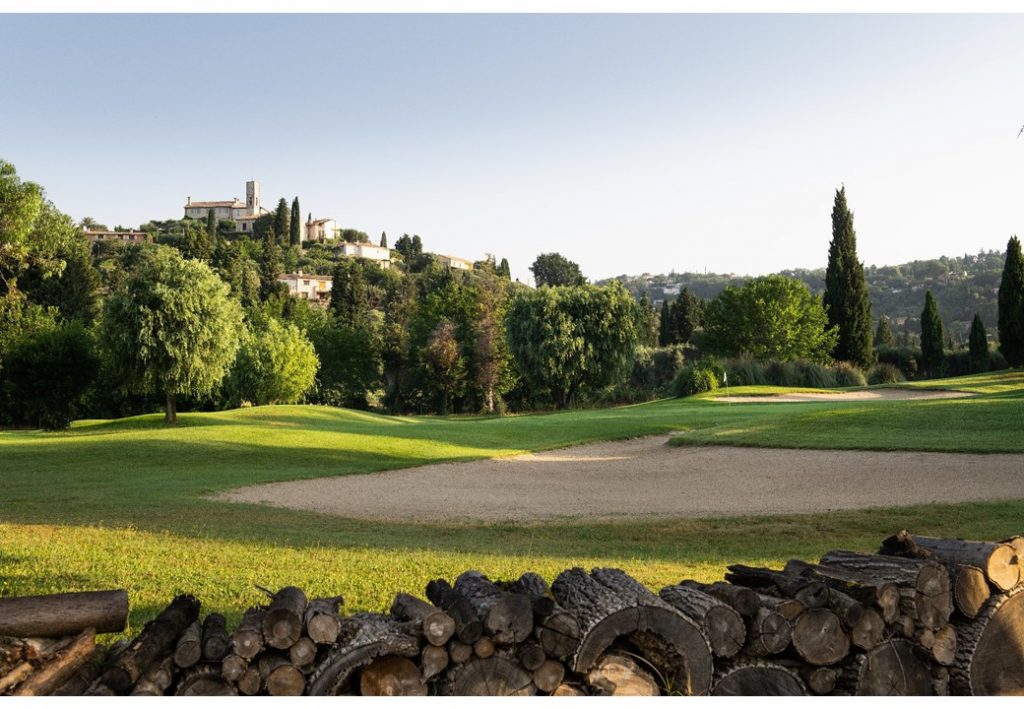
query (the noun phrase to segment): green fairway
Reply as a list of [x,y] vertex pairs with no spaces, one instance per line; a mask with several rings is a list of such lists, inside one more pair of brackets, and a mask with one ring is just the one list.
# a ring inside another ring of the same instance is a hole
[[688,577],[719,578],[728,562],[773,563],[791,556],[809,557],[835,546],[867,549],[903,525],[925,532],[996,538],[1020,532],[1021,503],[1009,502],[767,518],[651,522],[463,525],[378,524],[285,510],[203,500],[210,493],[253,483],[363,473],[440,461],[500,456],[597,440],[679,431],[679,443],[1024,453],[1024,378],[1018,371],[932,384],[993,392],[958,400],[792,404],[734,404],[704,400],[667,400],[631,407],[500,418],[389,417],[340,409],[288,406],[180,416],[180,425],[167,429],[156,415],[123,420],[79,422],[67,433],[0,431],[0,595],[124,586],[133,597],[133,623],[143,621],[175,593],[187,590],[234,618],[258,596],[252,585],[302,584],[314,592],[343,592],[351,608],[381,608],[396,590],[421,591],[427,579],[476,567],[500,577],[535,569],[550,576],[568,565],[618,565],[652,585]]

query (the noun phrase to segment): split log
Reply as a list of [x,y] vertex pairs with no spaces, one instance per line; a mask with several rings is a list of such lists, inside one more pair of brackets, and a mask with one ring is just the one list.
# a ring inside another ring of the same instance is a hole
[[[559,695],[558,692],[559,688],[568,686],[563,684],[565,673],[565,668],[562,663],[554,660],[545,660],[540,666],[533,671],[532,678],[533,684],[539,691],[560,696],[566,696],[565,694]],[[581,691],[578,695],[582,695]]]
[[485,630],[497,644],[511,644],[521,642],[531,635],[533,628],[533,607],[528,596],[503,591],[478,571],[466,571],[455,580],[454,589],[469,601],[478,617],[483,620]]
[[309,601],[304,614],[304,621],[307,636],[316,644],[329,644],[335,642],[340,632],[341,623],[339,615],[339,607],[343,602],[343,597],[339,595],[331,598],[319,598]]
[[884,540],[882,545],[883,553],[899,553],[920,558],[932,558],[952,566],[971,566],[981,569],[989,581],[999,590],[1008,591],[1018,584],[1021,577],[1021,562],[1013,545],[1005,543],[972,541],[912,535],[903,530],[898,534]]
[[929,695],[932,691],[932,682],[928,665],[914,652],[910,643],[904,640],[885,640],[868,652],[855,654],[842,665],[838,686],[850,694],[860,696],[912,696]]
[[586,676],[588,684],[604,696],[660,696],[660,689],[652,674],[640,666],[633,657],[619,653],[612,652],[602,656]]
[[801,614],[795,621],[792,636],[792,645],[801,658],[810,664],[817,666],[830,665],[842,660],[850,650],[850,638],[843,629],[839,618],[830,610],[823,608],[812,608]]
[[484,629],[482,621],[478,618],[469,601],[461,594],[456,592],[445,579],[437,579],[428,583],[426,591],[429,600],[436,606],[440,608],[452,618],[455,623],[455,634],[461,642],[472,645],[482,636]]
[[202,633],[200,624],[196,621],[189,625],[177,640],[173,658],[174,663],[180,668],[188,668],[198,663],[202,656]]
[[595,569],[592,576],[579,567],[561,572],[551,588],[560,604],[577,615],[583,634],[579,647],[571,659],[571,670],[584,674],[595,666],[600,656],[619,638],[635,643],[642,633],[647,633],[651,641],[662,645],[659,671],[670,685],[685,694],[704,695],[710,690],[712,675],[712,657],[711,648],[698,625],[620,570],[612,569]]
[[899,614],[899,587],[894,583],[872,578],[845,568],[814,565],[798,560],[790,560],[785,567],[788,572],[800,574],[823,583],[833,590],[840,591],[866,606],[874,606],[879,610],[885,623],[893,623]]
[[954,602],[956,607],[966,618],[971,619],[975,618],[991,595],[991,591],[984,573],[981,569],[973,566],[955,566],[950,572],[952,577]]
[[53,694],[61,696],[82,696],[98,677],[102,669],[104,659],[108,651],[104,646],[96,645],[87,660],[68,681],[56,690]]
[[16,686],[28,677],[35,671],[35,667],[29,662],[22,662],[0,678],[0,694],[2,694],[11,688]]
[[186,671],[175,692],[176,696],[237,696],[238,692],[233,684],[224,679],[215,664],[207,664],[193,667]]
[[519,665],[499,656],[494,656],[484,659],[473,659],[458,669],[448,687],[448,694],[455,696],[532,696],[535,692],[531,674],[525,672]]
[[749,620],[758,615],[761,605],[757,593],[745,587],[737,586],[723,582],[718,582],[711,584],[704,584],[689,580],[684,580],[678,585],[689,588],[694,588],[714,597],[732,607],[745,619]]
[[427,687],[416,664],[404,657],[393,655],[392,654],[376,659],[362,670],[360,677],[360,695],[365,696],[427,696]]
[[466,662],[473,656],[473,646],[454,640],[448,644],[448,654],[452,663],[459,664]]
[[237,680],[237,685],[239,693],[246,696],[254,696],[260,693],[263,687],[263,680],[257,668],[250,666],[244,672]]
[[202,656],[205,661],[216,662],[223,660],[231,649],[231,640],[226,629],[226,618],[220,613],[209,613],[204,620],[202,628]]
[[170,654],[178,638],[185,629],[197,619],[201,603],[191,595],[180,595],[152,621],[146,625],[142,632],[104,672],[101,682],[119,694],[127,693],[147,668],[156,660]]
[[333,696],[345,693],[350,689],[349,682],[355,671],[369,664],[378,657],[389,655],[398,655],[404,657],[417,657],[420,652],[420,642],[414,624],[404,623],[383,614],[369,613],[358,613],[342,619],[342,627],[338,641],[310,674],[307,693],[313,696]]
[[274,594],[263,618],[262,629],[265,643],[273,648],[285,650],[297,641],[303,632],[304,626],[303,618],[307,605],[307,599],[304,592],[298,587],[290,586],[281,589]]
[[538,644],[531,642],[524,642],[516,649],[516,655],[519,662],[526,670],[532,672],[541,666],[547,659],[545,652]]
[[802,696],[810,694],[798,673],[782,664],[761,660],[743,660],[725,664],[716,674],[716,680],[712,696]]
[[229,682],[236,683],[245,673],[249,666],[249,664],[247,660],[233,653],[225,657],[221,664],[221,674]]
[[70,646],[47,661],[43,667],[18,685],[15,696],[45,696],[51,694],[74,676],[78,669],[87,663],[95,648],[95,632],[90,628],[81,633]]
[[257,656],[264,648],[264,643],[262,627],[265,609],[256,607],[252,607],[246,611],[238,628],[232,635],[232,642],[233,652],[240,657],[250,660]]
[[443,647],[455,633],[455,621],[447,614],[434,605],[408,594],[397,593],[391,607],[391,614],[402,620],[420,622],[421,631],[426,640],[434,646]]
[[692,620],[699,624],[710,643],[712,651],[716,657],[727,658],[734,656],[742,647],[746,641],[746,629],[742,617],[733,607],[702,591],[692,587],[678,585],[664,587],[659,593],[660,597]]
[[130,691],[132,696],[164,696],[174,680],[175,665],[173,656],[168,656],[150,666]]
[[278,652],[265,652],[259,657],[258,664],[259,672],[263,683],[270,695],[275,696],[301,696],[305,689],[305,678],[302,672],[290,662],[287,656]]
[[954,662],[950,669],[951,692],[958,695],[992,696],[1024,694],[1024,644],[1021,640],[1024,634],[1024,586],[1020,586],[1009,593],[992,596],[975,619],[956,625],[957,645]]
[[288,653],[290,661],[293,665],[299,668],[303,668],[312,665],[315,660],[317,652],[317,647],[313,640],[304,636],[297,641],[289,648]]
[[750,620],[749,629],[747,635],[746,652],[757,657],[777,654],[783,652],[790,644],[792,637],[792,624],[781,614],[768,608],[760,607],[757,615]]
[[807,608],[817,608],[824,607],[828,604],[829,589],[825,584],[798,574],[738,564],[729,565],[725,579],[733,584],[756,589],[777,589],[782,596],[798,600]]
[[449,661],[449,656],[447,651],[442,647],[428,644],[423,650],[420,657],[420,665],[422,669],[422,678],[425,682],[438,675],[448,667]]
[[475,656],[481,659],[485,659],[494,655],[496,650],[494,642],[491,638],[484,636],[479,639],[473,646],[473,652]]
[[83,592],[21,597],[0,598],[0,636],[27,638],[55,638],[78,635],[91,627],[97,633],[111,633],[124,631],[128,616],[128,596],[125,590],[106,591]]

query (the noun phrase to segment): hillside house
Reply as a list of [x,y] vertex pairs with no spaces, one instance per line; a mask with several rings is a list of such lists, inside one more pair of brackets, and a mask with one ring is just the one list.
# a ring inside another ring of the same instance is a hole
[[236,197],[231,200],[211,201],[195,201],[189,196],[184,207],[185,217],[200,220],[208,219],[208,213],[212,210],[217,220],[230,220],[235,222],[238,231],[244,233],[253,233],[253,224],[258,217],[270,213],[260,203],[260,184],[256,181],[247,181],[246,186],[246,202],[242,202]]
[[382,247],[368,243],[343,242],[338,249],[342,255],[348,256],[356,258],[361,258],[377,262],[380,267],[386,269],[390,267],[390,251],[387,247]]
[[137,231],[122,231],[92,230],[86,229],[84,232],[85,236],[90,243],[108,242],[133,243],[144,243],[151,240],[151,236],[147,232]]
[[288,286],[290,296],[305,299],[311,302],[325,305],[329,301],[332,288],[332,276],[305,274],[300,271],[296,273],[287,273],[279,276],[278,281],[284,283]]
[[326,241],[333,241],[337,239],[340,229],[335,220],[327,218],[322,219],[310,220],[305,223],[305,241],[313,241],[322,243]]
[[472,261],[458,257],[438,254],[437,257],[441,264],[453,270],[472,270],[473,266]]

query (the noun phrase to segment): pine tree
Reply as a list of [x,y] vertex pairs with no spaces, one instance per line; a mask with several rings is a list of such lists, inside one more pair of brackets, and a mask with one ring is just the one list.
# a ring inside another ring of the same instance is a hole
[[886,316],[880,316],[876,332],[875,331],[874,342],[875,347],[892,347],[894,344],[894,337],[892,332],[890,319]]
[[921,316],[921,333],[922,369],[931,377],[941,376],[944,366],[943,329],[936,302],[930,290],[926,292],[925,306]]
[[672,330],[672,312],[667,297],[663,302],[660,314],[659,335],[659,346],[664,347],[668,346],[673,343]]
[[266,231],[263,242],[260,267],[261,297],[265,299],[271,294],[277,291],[278,278],[282,272],[282,256],[277,236],[274,230],[270,229]]
[[834,356],[837,360],[851,362],[866,368],[874,363],[871,308],[862,262],[858,260],[856,250],[856,236],[853,224],[853,216],[847,205],[844,186],[836,194],[832,217],[832,239],[830,243],[824,299],[823,303],[827,314],[829,328],[837,325],[839,337]]
[[289,233],[291,246],[301,246],[302,230],[299,200],[297,196],[293,200],[291,207],[290,225],[290,229]]
[[285,239],[289,237],[289,208],[287,202],[284,198],[280,198],[275,214],[274,225],[274,229],[280,245],[286,245]]
[[700,326],[702,318],[703,304],[700,298],[692,294],[689,289],[684,287],[671,307],[672,331],[675,340],[669,344],[688,343],[695,329]]
[[1020,240],[1015,235],[1008,242],[1005,262],[998,294],[998,329],[1000,349],[1010,367],[1019,367],[1024,365],[1024,259],[1022,253]]
[[380,248],[388,248],[388,243],[387,239],[386,232],[382,232],[379,244]]
[[989,370],[990,366],[990,357],[988,347],[987,334],[983,323],[981,319],[980,314],[976,313],[973,319],[970,334],[969,341],[971,368],[971,372],[984,372]]

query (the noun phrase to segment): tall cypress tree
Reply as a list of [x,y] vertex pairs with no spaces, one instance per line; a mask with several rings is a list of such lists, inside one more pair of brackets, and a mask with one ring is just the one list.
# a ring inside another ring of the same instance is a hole
[[206,227],[208,236],[211,242],[214,243],[217,235],[217,221],[214,209],[208,210]]
[[664,347],[672,344],[672,312],[667,297],[663,302],[660,315],[659,340],[659,346]]
[[984,325],[981,319],[980,314],[976,313],[973,319],[969,339],[969,343],[971,367],[971,372],[984,372],[989,370],[990,366],[990,357],[988,348],[987,335]]
[[828,316],[828,326],[838,328],[839,337],[834,356],[837,360],[852,362],[862,367],[870,367],[874,361],[871,308],[862,262],[858,260],[856,250],[856,236],[853,224],[853,216],[847,205],[844,185],[836,194],[832,216],[832,239],[830,243],[824,299],[823,303]]
[[387,239],[386,232],[382,232],[379,244],[380,248],[388,248],[388,243]]
[[940,376],[943,370],[944,358],[942,323],[938,313],[936,301],[929,289],[926,293],[925,305],[921,315],[921,333],[922,369],[931,377]]
[[502,258],[498,266],[497,270],[497,274],[503,278],[507,280],[511,280],[510,266],[507,258]]
[[878,347],[890,347],[894,345],[894,336],[892,332],[890,319],[883,314],[879,319],[878,325],[874,337],[874,344]]
[[285,198],[280,198],[275,214],[274,225],[274,230],[281,245],[287,245],[286,239],[289,237],[289,208]]
[[998,294],[998,329],[1000,349],[1010,367],[1019,367],[1024,365],[1024,259],[1022,253],[1020,240],[1015,235],[1008,242],[1005,262]]
[[290,244],[293,246],[301,246],[302,226],[301,222],[299,200],[297,196],[293,200],[291,207],[290,228]]

